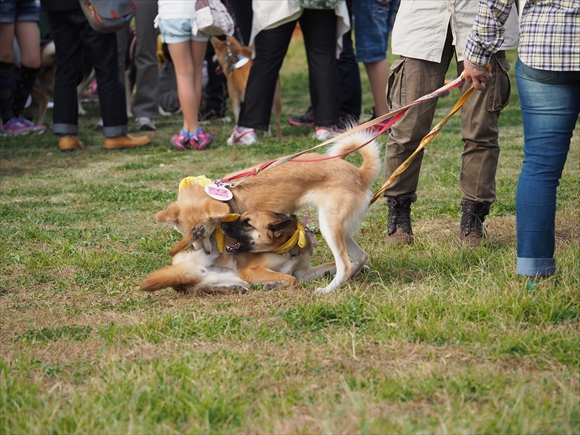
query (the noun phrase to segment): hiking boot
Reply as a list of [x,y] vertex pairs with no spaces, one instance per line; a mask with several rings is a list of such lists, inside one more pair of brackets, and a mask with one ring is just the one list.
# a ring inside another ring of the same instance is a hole
[[288,118],[287,121],[290,125],[295,126],[307,125],[308,126],[314,126],[314,116],[312,107],[309,107],[306,112],[302,115],[301,116]]
[[84,149],[81,141],[77,137],[76,135],[69,135],[67,136],[63,136],[59,138],[59,143],[58,143],[60,151],[65,152],[70,152]]
[[198,150],[202,150],[206,148],[213,142],[215,137],[213,134],[207,133],[201,130],[199,132],[190,137],[190,141],[189,142],[192,147]]
[[104,147],[109,150],[116,150],[121,149],[134,148],[144,146],[150,144],[151,140],[146,136],[135,137],[129,134],[124,135],[116,137],[106,137]]
[[227,140],[227,145],[249,145],[253,144],[257,142],[257,135],[255,129],[243,127],[235,126],[232,134]]
[[388,212],[387,235],[384,240],[388,244],[410,244],[413,242],[414,238],[411,226],[410,208],[411,204],[411,198],[394,198],[387,198]]
[[460,225],[460,238],[463,243],[472,247],[475,247],[480,245],[484,236],[484,232],[483,223],[486,217],[489,213],[489,205],[476,202],[466,202],[461,204],[463,212]]

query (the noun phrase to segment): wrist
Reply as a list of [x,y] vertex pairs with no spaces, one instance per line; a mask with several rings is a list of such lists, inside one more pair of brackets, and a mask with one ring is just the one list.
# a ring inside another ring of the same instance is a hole
[[487,70],[487,67],[484,65],[479,65],[472,62],[466,58],[465,57],[464,62],[474,69],[485,71]]

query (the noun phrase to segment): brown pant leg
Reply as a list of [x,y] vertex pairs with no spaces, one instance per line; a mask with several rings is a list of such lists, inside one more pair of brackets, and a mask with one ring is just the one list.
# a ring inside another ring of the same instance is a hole
[[[466,102],[462,109],[462,136],[464,143],[464,150],[462,156],[462,166],[460,176],[460,185],[463,192],[461,203],[468,201],[489,204],[493,203],[496,197],[495,179],[500,151],[498,140],[499,129],[498,124],[501,109],[508,104],[511,91],[510,81],[508,76],[509,64],[505,56],[505,52],[500,51],[489,60],[493,76],[485,91],[475,91]],[[463,69],[463,61],[457,65],[460,74]],[[470,84],[465,83],[462,89],[463,93],[469,88]]]
[[[402,57],[393,63],[387,90],[387,100],[390,110],[398,109],[423,96],[430,93],[444,85],[445,76],[454,53],[451,38],[448,37],[441,63],[431,62],[417,59]],[[388,178],[416,149],[425,135],[430,131],[437,103],[437,98],[417,104],[412,107],[392,126],[385,155],[384,168],[384,181]],[[397,178],[385,192],[383,196],[411,198],[414,202],[417,198],[416,192],[423,155],[422,150],[414,159],[410,167]]]

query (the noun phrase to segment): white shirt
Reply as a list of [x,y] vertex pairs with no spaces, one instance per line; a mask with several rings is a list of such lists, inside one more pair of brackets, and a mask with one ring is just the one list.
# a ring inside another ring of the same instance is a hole
[[[249,45],[253,47],[255,37],[261,30],[275,28],[290,21],[298,19],[301,15],[303,11],[297,0],[253,0],[253,27]],[[350,29],[350,22],[345,1],[334,9],[337,16],[337,57],[342,49],[342,35]]]
[[[451,25],[451,31],[458,61],[462,61],[468,37],[474,24],[479,2],[475,0],[402,0],[394,24],[391,45],[393,54],[418,59],[440,63],[449,25]],[[513,8],[506,24],[505,39],[501,48],[503,50],[517,48],[518,42],[518,19],[516,10]]]

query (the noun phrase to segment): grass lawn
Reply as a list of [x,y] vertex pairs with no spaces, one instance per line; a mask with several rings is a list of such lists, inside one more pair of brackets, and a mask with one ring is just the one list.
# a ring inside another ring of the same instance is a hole
[[[269,137],[250,147],[227,147],[226,142],[234,123],[207,127],[217,138],[207,151],[178,152],[168,142],[181,126],[181,116],[159,118],[151,147],[107,153],[101,134],[92,130],[99,117],[98,106],[86,104],[89,114],[80,120],[80,135],[85,151],[63,155],[52,134],[0,139],[0,432],[9,434],[242,433],[284,434],[305,433],[541,433],[576,434],[580,432],[579,380],[580,334],[580,142],[577,129],[559,191],[556,252],[558,272],[530,293],[515,272],[515,188],[522,158],[523,137],[517,90],[514,83],[512,100],[501,116],[501,156],[497,179],[498,197],[487,220],[488,244],[469,250],[458,243],[460,208],[459,170],[462,147],[459,117],[455,115],[426,149],[417,200],[412,213],[416,242],[411,246],[387,248],[384,243],[387,209],[383,200],[372,205],[356,239],[370,255],[370,272],[323,298],[313,293],[328,280],[273,292],[256,288],[246,295],[185,296],[168,289],[150,295],[139,292],[139,284],[148,273],[171,262],[167,252],[181,236],[155,221],[154,215],[176,198],[178,182],[185,176],[206,174],[210,178],[316,145],[309,128],[283,125],[284,142]],[[303,47],[294,41],[282,72],[284,118],[304,112],[309,102]],[[448,113],[460,95],[455,89],[450,97],[440,100],[436,122]],[[315,264],[331,260],[331,253],[323,241],[312,258]],[[370,89],[363,70],[364,109],[372,109]]]

